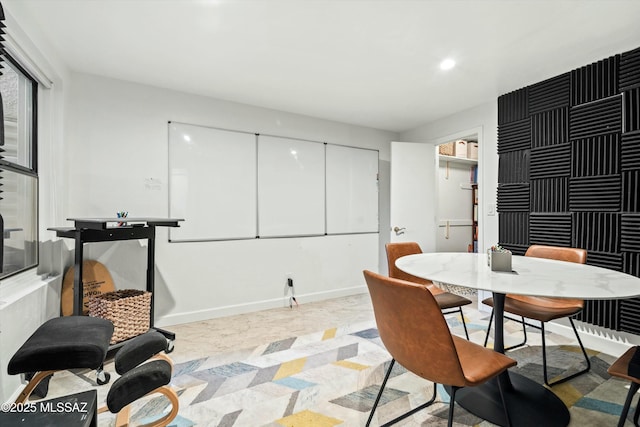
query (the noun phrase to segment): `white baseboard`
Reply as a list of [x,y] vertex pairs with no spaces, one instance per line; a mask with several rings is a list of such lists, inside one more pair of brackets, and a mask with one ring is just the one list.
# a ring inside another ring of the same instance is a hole
[[[640,343],[640,337],[633,335],[601,328],[585,323],[574,321],[583,344],[586,348],[601,352],[616,357],[621,355],[629,348]],[[544,327],[549,331],[566,337],[575,340],[575,335],[570,325],[566,325],[554,322],[550,322]]]
[[[162,327],[205,320],[222,317],[253,312],[270,309],[288,307],[289,305],[289,296],[271,299],[251,302],[244,304],[232,305],[204,310],[172,314],[161,316],[155,319],[155,326]],[[319,301],[359,294],[367,292],[367,289],[365,285],[304,294],[297,294],[296,299],[300,305],[311,302]]]

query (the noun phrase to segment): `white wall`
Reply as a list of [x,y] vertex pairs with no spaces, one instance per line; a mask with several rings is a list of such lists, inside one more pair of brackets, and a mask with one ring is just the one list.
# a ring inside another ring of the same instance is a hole
[[[393,133],[349,125],[89,75],[72,74],[65,148],[68,186],[62,201],[66,217],[114,216],[117,211],[128,211],[130,216],[168,216],[168,161],[167,122],[172,121],[315,140],[380,150],[381,163],[389,159],[389,141],[398,136]],[[211,242],[167,243],[167,229],[159,229],[156,247],[156,322],[160,326],[283,305],[286,274],[292,273],[299,303],[365,291],[362,269],[379,270],[380,244],[377,234],[322,237]],[[146,250],[137,243],[86,245],[85,254],[104,262],[111,271],[118,288],[143,287]],[[388,230],[388,224],[381,224],[381,230]],[[389,186],[381,183],[382,193]],[[388,195],[381,194],[381,200],[388,200]]]

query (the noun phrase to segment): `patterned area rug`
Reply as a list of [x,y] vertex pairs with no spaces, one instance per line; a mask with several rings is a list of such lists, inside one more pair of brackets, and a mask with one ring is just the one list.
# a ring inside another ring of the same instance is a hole
[[[383,347],[374,323],[368,322],[331,329],[250,348],[176,364],[172,384],[180,396],[180,412],[171,425],[179,427],[201,426],[236,427],[244,426],[299,427],[364,426],[391,357]],[[610,377],[605,371],[614,358],[605,354],[590,352],[592,367],[590,372],[562,385],[554,386],[553,390],[570,408],[572,426],[615,426],[628,389],[626,382]],[[412,374],[396,364],[372,424],[377,426],[428,400],[433,392],[432,384]],[[446,425],[449,396],[439,385],[437,403],[396,424],[400,426]],[[549,348],[548,361],[550,378],[580,368],[582,356],[575,347],[554,346]],[[515,371],[542,383],[541,350],[537,345],[508,352],[519,361]],[[167,404],[163,397],[146,399],[134,407],[132,417],[133,424],[143,424],[159,416]],[[92,372],[70,374],[57,374],[51,385],[51,391],[86,389]],[[460,426],[491,426],[457,405],[453,424]],[[103,414],[99,418],[99,426],[113,426],[113,416]],[[477,332],[485,329],[485,325],[471,323],[469,327]],[[100,398],[104,399],[108,386],[98,387]],[[452,327],[459,327],[459,319],[447,319]],[[533,328],[528,334],[536,334]]]

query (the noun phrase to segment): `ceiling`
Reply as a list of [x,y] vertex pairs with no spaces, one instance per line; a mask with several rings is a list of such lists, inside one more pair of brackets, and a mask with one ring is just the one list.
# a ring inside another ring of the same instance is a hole
[[[6,10],[22,24],[21,18],[36,25],[71,70],[104,76],[352,124],[400,132],[484,103],[495,101],[497,96],[604,58],[640,46],[640,0],[449,0],[445,1],[359,0],[2,0]],[[438,65],[446,57],[454,58],[458,65],[446,73]]]

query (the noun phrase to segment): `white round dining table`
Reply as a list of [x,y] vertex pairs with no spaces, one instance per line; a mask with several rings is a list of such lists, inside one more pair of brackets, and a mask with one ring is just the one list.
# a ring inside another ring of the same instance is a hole
[[[486,254],[468,253],[425,253],[400,257],[395,264],[401,270],[414,276],[438,282],[493,292],[495,324],[494,350],[504,353],[504,301],[506,293],[524,295],[589,299],[620,299],[640,296],[640,278],[628,274],[589,265],[523,256],[512,256],[512,271],[491,271]],[[506,371],[497,378],[481,386],[462,389],[456,394],[456,400],[463,408],[497,425],[506,425],[503,406],[496,382],[501,381],[512,426],[568,426],[570,419],[568,408],[553,392],[542,385],[511,371]]]

